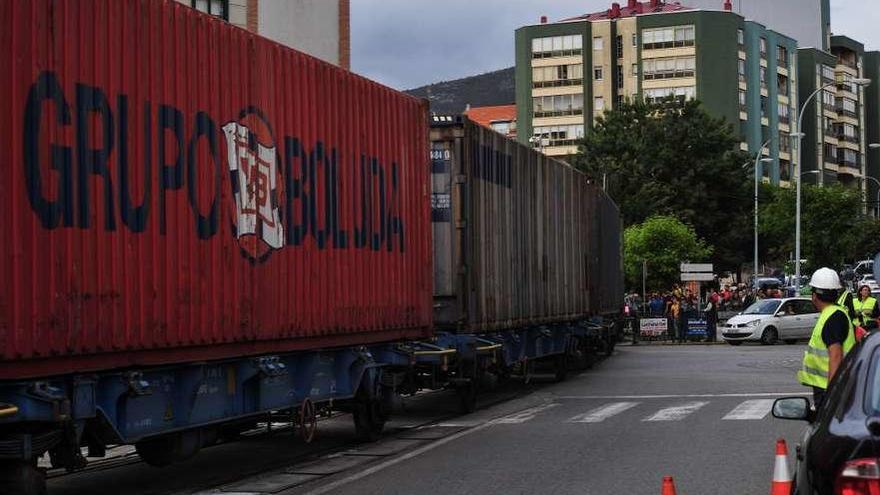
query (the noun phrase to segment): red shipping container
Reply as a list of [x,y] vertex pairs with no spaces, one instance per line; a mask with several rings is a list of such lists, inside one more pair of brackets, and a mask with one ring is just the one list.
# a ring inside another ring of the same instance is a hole
[[427,112],[425,103],[168,0],[0,0],[0,149],[4,151],[0,189],[0,379],[44,376],[130,366],[153,365],[418,338],[430,335],[432,298]]

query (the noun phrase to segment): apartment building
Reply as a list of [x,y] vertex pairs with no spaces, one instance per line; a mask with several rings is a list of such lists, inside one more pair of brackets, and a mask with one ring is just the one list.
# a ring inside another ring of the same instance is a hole
[[350,69],[350,0],[176,0],[179,2],[201,11],[221,18],[233,24],[346,69]]
[[865,177],[868,169],[867,156],[870,144],[877,141],[876,132],[869,140],[866,88],[853,83],[853,79],[860,79],[868,76],[865,50],[863,44],[844,36],[832,36],[830,42],[830,52],[809,48],[799,50],[800,68],[800,91],[805,99],[816,91],[820,91],[807,107],[804,114],[803,169],[805,182],[824,184],[837,182],[865,190]]
[[[831,13],[829,0],[730,0],[730,7],[732,11],[741,15],[745,18],[765,25],[797,41],[800,47],[812,47],[827,50],[830,45],[830,19]],[[724,9],[723,3],[718,0],[688,0],[682,2],[694,8],[709,9]]]
[[711,114],[725,118],[738,129],[742,137],[742,149],[756,153],[765,140],[770,142],[764,153],[775,161],[764,165],[762,173],[768,182],[785,184],[790,180],[792,157],[786,138],[797,101],[796,41],[728,10],[703,10],[657,0],[646,2],[630,0],[624,8],[615,3],[609,10],[555,22],[523,27],[516,32],[516,62],[518,140],[537,144],[548,155],[565,156],[577,152],[577,141],[588,133],[596,117],[631,98],[658,99],[671,95],[683,99],[699,99]]

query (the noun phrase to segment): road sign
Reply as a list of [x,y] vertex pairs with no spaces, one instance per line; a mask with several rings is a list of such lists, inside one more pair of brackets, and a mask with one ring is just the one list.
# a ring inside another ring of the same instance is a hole
[[715,280],[715,275],[712,273],[681,273],[681,281],[686,282],[692,281],[705,282],[710,282]]
[[692,273],[707,272],[712,273],[714,270],[713,264],[701,264],[685,263],[681,263],[681,273]]

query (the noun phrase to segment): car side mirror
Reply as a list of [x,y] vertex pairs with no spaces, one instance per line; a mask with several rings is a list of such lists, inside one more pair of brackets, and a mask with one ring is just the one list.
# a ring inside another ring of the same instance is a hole
[[773,416],[778,419],[795,420],[806,421],[811,422],[813,418],[813,413],[810,401],[804,397],[788,397],[775,400],[772,410]]

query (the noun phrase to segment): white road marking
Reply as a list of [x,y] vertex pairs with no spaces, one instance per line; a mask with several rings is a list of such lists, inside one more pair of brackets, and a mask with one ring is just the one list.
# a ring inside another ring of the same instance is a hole
[[774,399],[761,399],[759,400],[749,400],[742,403],[721,419],[725,420],[761,420],[769,414],[773,406]]
[[704,402],[696,401],[662,409],[658,411],[654,414],[642,420],[643,421],[651,422],[668,421],[679,421],[707,405],[710,402]]
[[699,394],[677,395],[611,395],[579,396],[563,396],[553,397],[557,400],[635,400],[658,399],[674,399],[707,398],[734,398],[765,397],[807,396],[812,394],[804,391],[799,392],[777,393],[741,393],[719,394]]
[[[496,424],[496,420],[486,422],[440,439],[402,455],[381,463],[359,472],[325,485],[315,488],[304,495],[320,495],[334,491],[343,486],[351,483],[423,454],[468,435],[479,432]],[[549,403],[544,405],[532,408],[501,418],[502,420],[521,416],[526,412],[533,416],[539,412],[560,405],[556,403]]]
[[495,424],[522,424],[535,418],[540,413],[544,411],[561,405],[557,403],[548,403],[543,405],[530,408],[508,416],[492,421]]
[[567,420],[568,423],[598,423],[632,408],[638,405],[638,402],[616,402],[600,407],[583,414],[575,416]]

